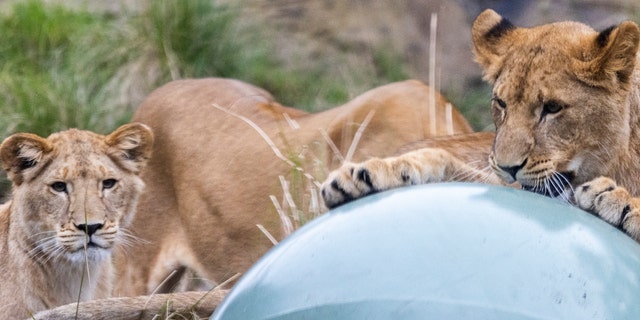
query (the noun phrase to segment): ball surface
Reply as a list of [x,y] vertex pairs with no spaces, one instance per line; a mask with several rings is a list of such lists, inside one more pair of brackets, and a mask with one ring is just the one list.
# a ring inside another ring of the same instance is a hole
[[640,246],[626,235],[593,216],[559,201],[524,191],[489,185],[452,183],[426,185],[397,189],[373,195],[335,209],[304,226],[271,250],[242,277],[211,319],[534,319],[640,319]]

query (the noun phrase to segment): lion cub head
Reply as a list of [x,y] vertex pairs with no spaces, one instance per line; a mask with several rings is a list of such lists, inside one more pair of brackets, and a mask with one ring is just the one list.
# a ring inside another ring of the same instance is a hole
[[472,33],[476,59],[483,69],[485,79],[493,84],[492,111],[496,129],[496,137],[489,161],[496,173],[508,183],[517,181],[526,189],[549,195],[561,194],[571,185],[575,186],[606,173],[629,153],[631,132],[639,125],[630,108],[638,108],[637,89],[640,76],[635,71],[640,33],[638,26],[631,22],[625,22],[598,33],[586,25],[574,22],[561,22],[530,28],[516,27],[492,10],[486,10],[474,22]]
[[109,257],[108,253],[121,234],[119,229],[128,225],[143,187],[139,174],[150,156],[153,136],[149,128],[141,124],[128,124],[106,136],[74,129],[53,134],[46,139],[33,134],[19,133],[8,137],[0,147],[2,165],[13,185],[13,198],[11,203],[12,227],[21,229],[25,234],[22,239],[33,257],[46,260],[64,258],[73,262],[82,261],[86,258],[91,261],[100,261]]

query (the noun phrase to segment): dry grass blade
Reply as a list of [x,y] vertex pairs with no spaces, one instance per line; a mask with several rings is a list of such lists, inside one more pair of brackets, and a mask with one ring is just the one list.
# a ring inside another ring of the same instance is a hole
[[356,150],[359,141],[364,131],[371,120],[375,114],[375,110],[371,110],[367,115],[363,121],[358,128],[358,129],[354,135],[354,136],[353,140],[345,157],[345,161],[350,162]]
[[300,129],[300,125],[295,120],[290,117],[288,113],[283,113],[284,118],[292,129]]
[[453,135],[454,133],[453,120],[452,107],[451,103],[446,103],[445,108],[445,113],[447,134],[449,135]]
[[269,196],[281,220],[282,225],[283,229],[284,235],[287,236],[293,232],[295,228],[294,227],[289,217],[286,213],[286,212],[278,202],[276,197],[272,195]]
[[319,216],[322,212],[322,207],[320,204],[319,198],[319,194],[320,192],[318,188],[314,186],[310,186],[309,194],[310,194],[309,208],[308,211],[311,217],[315,217]]
[[181,78],[179,69],[178,65],[179,65],[177,56],[174,51],[170,47],[170,41],[163,39],[162,44],[163,52],[166,58],[167,64],[172,80],[176,80]]
[[[255,130],[271,149],[276,156],[290,166],[296,171],[301,173],[315,188],[319,188],[321,184],[310,174],[305,171],[305,170],[283,154],[266,132],[250,119],[214,103],[213,107],[230,115],[241,120],[246,123]],[[271,194],[270,198],[281,220],[285,237],[292,233],[296,228],[291,221],[290,216],[286,213],[289,208],[293,213],[294,218],[298,219],[301,214],[290,191],[289,184],[283,176],[279,176],[284,196],[284,207],[279,204],[276,197]],[[261,230],[274,245],[278,244],[278,240],[263,226],[259,224],[255,225]],[[285,113],[283,116],[292,129],[296,129],[300,128],[298,123]],[[374,114],[369,114],[365,121],[361,127],[360,134],[366,125],[371,119]],[[315,201],[318,213],[321,211],[317,199]],[[353,146],[357,145],[358,136],[354,140]]]
[[[284,197],[289,207],[293,213],[294,219],[300,220],[295,218],[300,216],[300,214],[289,188],[289,185],[287,181],[283,176],[279,176],[280,181],[283,192]],[[279,213],[283,225],[285,236],[291,234],[294,230],[293,224],[292,224],[291,220],[287,214],[285,210],[281,210]]]
[[150,300],[153,295],[157,294],[157,291],[165,285],[177,272],[177,270],[173,270],[153,291],[149,297],[145,305],[145,309]]
[[262,225],[260,224],[256,224],[256,225],[265,235],[272,243],[274,246],[278,244],[279,243],[275,237]]
[[241,273],[237,273],[235,274],[218,285],[205,293],[198,301],[195,305],[197,306],[200,302],[201,303],[204,298],[212,292],[223,288],[237,279],[242,275]]
[[86,211],[84,215],[84,220],[85,230],[83,230],[85,233],[85,240],[83,245],[84,255],[84,264],[82,270],[79,290],[78,291],[78,296],[76,302],[76,310],[75,319],[77,319],[79,312],[79,306],[82,296],[82,291],[84,283],[85,275],[86,274],[89,281],[91,276],[89,271],[88,250],[87,246],[90,240],[88,229],[87,215]]
[[249,119],[230,110],[226,109],[215,103],[214,102],[213,107],[239,119],[243,121],[253,128],[262,138],[269,146],[272,150],[276,156],[286,163],[295,168],[299,167],[289,159],[284,156],[279,149],[271,139],[259,126]]
[[[299,217],[300,215],[299,209],[298,209],[296,204],[290,191],[289,184],[284,176],[280,175],[279,178],[283,192],[284,198],[286,202],[292,213],[293,217]],[[283,224],[285,224],[285,233],[288,235],[293,231],[293,227],[290,219],[285,215],[280,217],[283,219]]]
[[267,134],[259,126],[249,119],[230,110],[224,108],[214,102],[213,107],[239,119],[246,123],[254,129],[263,139],[268,145],[277,157],[289,165],[297,171],[301,172],[304,176],[315,184],[315,185],[320,186],[320,183],[311,175],[305,172],[305,170],[283,155],[279,149]]
[[324,129],[320,130],[322,136],[326,142],[327,144],[334,154],[339,159],[341,163],[345,163],[345,159],[333,141]]
[[435,99],[436,93],[436,70],[435,72],[436,64],[436,45],[437,17],[437,13],[432,13],[431,18],[430,30],[430,34],[429,57],[429,85],[430,89],[429,106],[430,126],[430,130],[431,136],[435,136],[437,132],[436,128],[437,124],[436,119],[436,103]]

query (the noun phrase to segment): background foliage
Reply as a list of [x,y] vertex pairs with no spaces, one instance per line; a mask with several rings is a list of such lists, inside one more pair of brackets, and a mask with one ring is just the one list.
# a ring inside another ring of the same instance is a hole
[[408,78],[402,62],[396,55],[379,47],[373,55],[373,68],[365,70],[348,70],[338,77],[327,72],[327,62],[317,61],[301,71],[287,67],[272,54],[274,49],[258,25],[236,24],[236,8],[228,5],[216,5],[212,0],[192,0],[146,1],[143,10],[122,11],[117,15],[66,7],[37,0],[15,2],[8,11],[0,16],[0,34],[4,35],[0,50],[0,138],[17,131],[26,131],[45,136],[53,132],[73,127],[107,133],[128,120],[135,108],[151,90],[173,79],[211,76],[237,78],[267,89],[283,104],[316,111],[345,102],[354,95],[349,89],[356,83],[371,88],[378,85]]

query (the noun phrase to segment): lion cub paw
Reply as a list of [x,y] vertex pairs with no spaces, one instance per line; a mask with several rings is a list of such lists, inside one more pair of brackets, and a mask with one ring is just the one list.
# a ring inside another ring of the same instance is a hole
[[625,188],[618,186],[612,179],[604,177],[599,177],[581,185],[575,190],[575,203],[582,209],[592,213],[598,216],[610,224],[626,232],[637,241],[640,241],[640,206],[639,199],[633,198]]
[[419,173],[409,165],[395,162],[391,159],[380,159],[374,158],[362,163],[356,164],[349,163],[332,172],[321,186],[321,191],[325,204],[329,208],[333,208],[356,199],[378,192],[405,185],[415,184],[419,179]]

